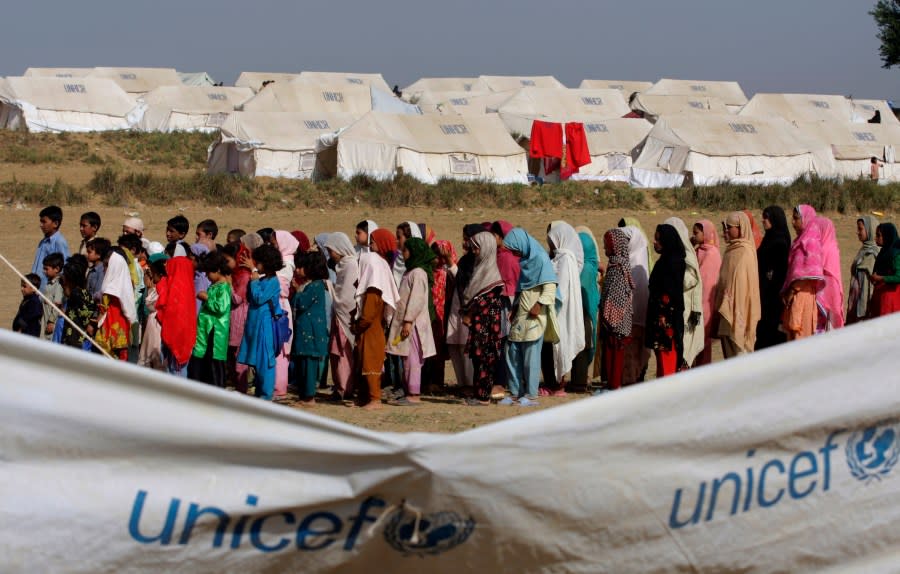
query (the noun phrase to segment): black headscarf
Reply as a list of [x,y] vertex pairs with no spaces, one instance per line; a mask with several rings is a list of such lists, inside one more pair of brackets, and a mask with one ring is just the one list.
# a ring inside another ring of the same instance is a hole
[[[683,348],[684,318],[684,307],[683,284],[686,267],[686,254],[684,245],[675,227],[668,224],[657,225],[656,232],[661,247],[660,256],[653,268],[649,281],[649,299],[647,312],[646,341],[648,347],[652,347],[653,342],[664,338],[659,331],[658,318],[664,309],[670,309],[671,313],[666,313],[674,331],[672,338],[679,355],[679,362]],[[664,296],[668,296],[669,304],[664,303]]]
[[776,326],[781,322],[782,305],[780,292],[786,278],[788,266],[788,259],[791,243],[791,237],[785,213],[781,207],[773,205],[765,208],[763,212],[763,217],[770,222],[771,228],[767,230],[757,251],[758,269],[763,323],[770,322]]
[[894,275],[896,270],[894,268],[894,257],[898,249],[898,231],[896,227],[893,223],[881,223],[876,229],[880,232],[883,240],[881,249],[876,259],[874,266],[874,272],[879,275],[884,276]]

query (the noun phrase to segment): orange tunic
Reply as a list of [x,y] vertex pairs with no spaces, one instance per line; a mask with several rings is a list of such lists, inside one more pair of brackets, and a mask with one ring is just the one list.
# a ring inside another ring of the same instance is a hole
[[362,311],[362,315],[355,325],[355,332],[357,336],[357,346],[362,376],[381,375],[385,358],[386,337],[383,323],[384,303],[380,293],[377,289],[370,289],[366,292]]
[[810,336],[815,333],[818,312],[816,301],[817,280],[798,280],[791,284],[787,294],[782,324],[788,335],[788,339],[792,340]]

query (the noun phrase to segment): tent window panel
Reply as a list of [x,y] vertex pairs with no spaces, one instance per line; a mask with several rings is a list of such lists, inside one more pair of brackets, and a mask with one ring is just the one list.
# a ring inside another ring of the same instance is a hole
[[299,170],[304,172],[307,171],[311,171],[315,168],[316,162],[316,153],[304,153],[306,154],[301,154],[299,162]]
[[758,158],[750,157],[736,158],[736,175],[760,175],[764,174],[764,170],[763,163]]
[[669,169],[669,165],[674,151],[674,147],[665,147],[661,153],[660,157],[657,163],[658,167],[666,169]]
[[477,156],[466,154],[449,154],[450,170],[451,174],[466,175],[480,175],[480,168]]
[[221,127],[228,117],[229,115],[228,113],[220,112],[210,114],[207,118],[206,127]]
[[607,156],[608,171],[624,170],[628,169],[628,156],[621,154],[613,154]]

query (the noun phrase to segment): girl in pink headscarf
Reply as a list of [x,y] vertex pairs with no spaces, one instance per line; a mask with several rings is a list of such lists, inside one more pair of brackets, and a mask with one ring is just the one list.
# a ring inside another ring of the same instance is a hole
[[[290,302],[290,290],[295,268],[294,257],[301,243],[288,231],[276,230],[273,236],[272,243],[280,252],[284,265],[282,269],[276,273],[281,289],[279,301],[282,308],[288,315],[293,326],[293,317]],[[282,350],[276,357],[274,398],[277,400],[286,398],[289,379],[290,351],[292,347],[293,339],[293,334]]]
[[844,325],[843,284],[842,286],[840,255],[835,228],[832,221],[819,215],[813,223],[819,228],[823,258],[824,285],[817,293],[817,300],[819,307],[819,313],[817,327],[817,332],[823,332],[839,328]]
[[790,248],[786,281],[782,289],[782,295],[785,301],[785,308],[782,321],[782,325],[790,341],[815,334],[818,320],[818,313],[816,295],[825,280],[824,259],[820,225],[814,224],[817,217],[815,209],[808,205],[802,204],[793,209],[792,223],[797,235]]
[[691,241],[694,245],[699,264],[701,277],[704,326],[705,337],[703,350],[695,360],[694,366],[710,364],[712,360],[712,333],[713,321],[716,315],[714,308],[716,297],[716,291],[722,260],[716,226],[709,220],[704,219],[694,224]]

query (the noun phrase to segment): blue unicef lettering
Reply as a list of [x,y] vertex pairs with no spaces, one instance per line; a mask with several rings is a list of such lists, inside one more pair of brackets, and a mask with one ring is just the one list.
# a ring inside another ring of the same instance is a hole
[[861,431],[853,432],[848,439],[845,451],[848,466],[852,475],[859,480],[868,483],[874,480],[879,481],[891,472],[900,457],[900,425],[894,422],[876,424]]
[[670,528],[679,529],[752,511],[756,508],[767,509],[782,503],[802,499],[819,492],[829,492],[831,483],[832,455],[839,448],[834,439],[841,431],[830,433],[819,449],[801,451],[783,458],[759,459],[755,448],[746,452],[747,465],[743,470],[737,469],[725,472],[720,476],[702,481],[693,488],[679,488],[674,492],[668,522]]
[[464,518],[451,510],[425,515],[418,515],[401,508],[390,520],[384,529],[384,538],[392,548],[406,555],[416,555],[421,556],[441,554],[465,542],[473,532],[476,522],[472,517]]

